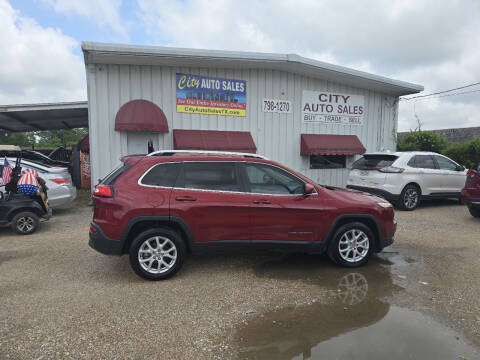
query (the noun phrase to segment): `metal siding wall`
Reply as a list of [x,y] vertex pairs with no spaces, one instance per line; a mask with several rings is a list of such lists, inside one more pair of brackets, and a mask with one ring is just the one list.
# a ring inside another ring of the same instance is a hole
[[[300,156],[300,133],[345,134],[357,135],[368,151],[377,151],[383,149],[396,150],[393,134],[396,129],[398,102],[395,97],[290,73],[272,70],[248,69],[237,69],[195,68],[125,65],[88,65],[87,70],[89,109],[90,143],[92,156],[92,185],[118,164],[121,156],[136,153],[145,153],[148,139],[153,139],[155,149],[173,149],[172,129],[193,129],[250,131],[258,149],[257,152],[301,172],[319,183],[341,186],[346,185],[349,169],[309,170],[309,158]],[[230,117],[176,113],[175,77],[177,72],[196,74],[215,77],[247,80],[247,117]],[[346,125],[306,124],[301,120],[301,99],[303,90],[313,90],[363,95],[365,99],[364,126]],[[144,99],[156,103],[164,112],[168,120],[170,132],[166,134],[140,133],[128,133],[114,131],[114,119],[119,108],[127,102],[136,99]],[[262,102],[264,98],[284,99],[292,101],[292,110],[290,114],[262,113]],[[347,165],[351,164],[356,157],[347,157]]]

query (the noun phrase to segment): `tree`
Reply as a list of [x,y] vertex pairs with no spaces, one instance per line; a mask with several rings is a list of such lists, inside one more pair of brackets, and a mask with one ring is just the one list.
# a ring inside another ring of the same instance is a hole
[[20,133],[9,133],[0,131],[0,144],[18,145],[18,146],[27,148],[32,146],[37,147],[55,148],[61,146],[69,147],[76,144],[89,133],[87,128],[77,128],[79,129],[61,130],[53,130],[32,132]]
[[429,151],[434,152],[441,153],[445,151],[448,145],[448,140],[440,135],[432,132],[422,130],[419,128],[415,130],[409,132],[410,133],[400,137],[397,141],[397,151]]
[[2,131],[0,131],[0,144],[11,145],[17,145],[23,147],[29,147],[36,143],[35,142],[34,133],[30,132],[24,133],[10,133]]

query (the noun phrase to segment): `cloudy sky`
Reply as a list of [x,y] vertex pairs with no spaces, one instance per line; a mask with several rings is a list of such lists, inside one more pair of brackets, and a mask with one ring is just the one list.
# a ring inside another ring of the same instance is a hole
[[[480,81],[480,0],[405,0],[397,1],[371,0],[339,0],[335,1],[305,0],[177,0],[0,0],[0,104],[86,100],[86,87],[82,53],[80,47],[81,41],[94,41],[216,49],[293,53],[320,60],[424,85],[426,94]],[[418,116],[424,129],[480,126],[480,85],[462,91],[479,91],[461,95],[400,102],[399,130],[415,129]]]

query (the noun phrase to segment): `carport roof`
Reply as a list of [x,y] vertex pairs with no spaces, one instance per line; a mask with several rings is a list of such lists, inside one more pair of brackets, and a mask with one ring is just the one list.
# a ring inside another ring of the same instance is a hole
[[88,127],[88,101],[81,101],[79,102],[45,103],[41,104],[7,105],[0,105],[0,129],[12,132],[20,132],[44,130],[49,130],[70,129],[84,127]]
[[114,64],[155,65],[181,67],[217,68],[240,69],[269,69],[290,72],[309,77],[321,79],[353,87],[370,90],[391,95],[398,96],[417,93],[424,90],[423,86],[393,79],[349,68],[307,58],[294,54],[262,53],[256,52],[207,50],[201,49],[192,49],[156,46],[147,46],[114,44],[90,42],[82,42],[82,48],[84,55],[85,64]]

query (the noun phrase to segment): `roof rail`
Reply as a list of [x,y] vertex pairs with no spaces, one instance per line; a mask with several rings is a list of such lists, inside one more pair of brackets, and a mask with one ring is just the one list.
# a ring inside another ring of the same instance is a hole
[[269,159],[261,155],[249,153],[237,152],[212,151],[202,150],[159,150],[148,154],[147,156],[169,156],[177,154],[200,154],[215,155],[236,156],[240,156],[252,158],[257,158],[267,160]]

